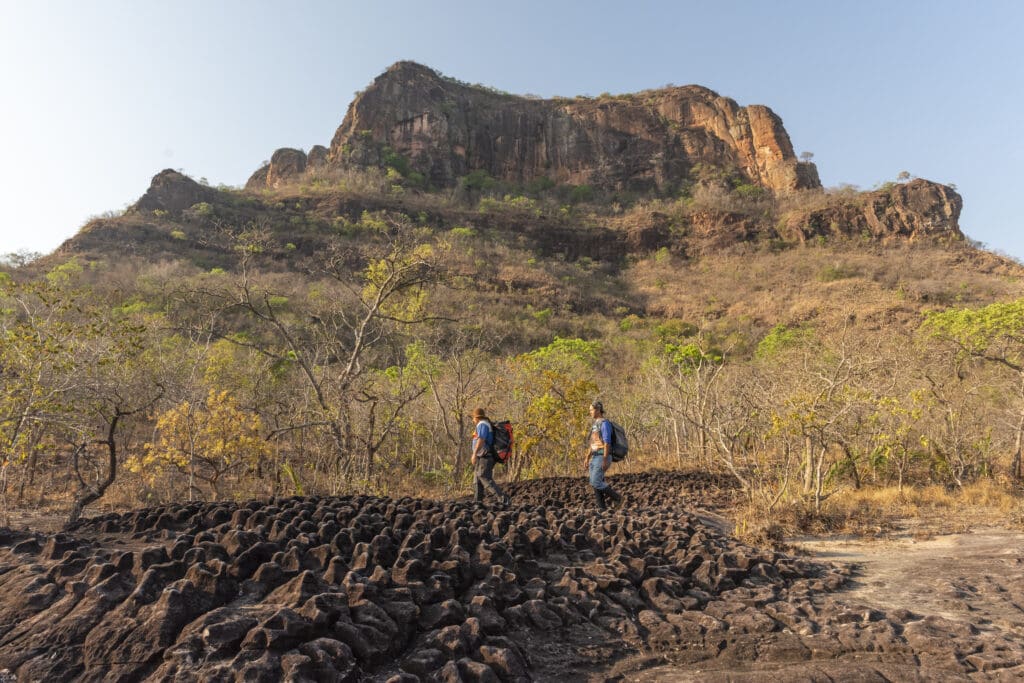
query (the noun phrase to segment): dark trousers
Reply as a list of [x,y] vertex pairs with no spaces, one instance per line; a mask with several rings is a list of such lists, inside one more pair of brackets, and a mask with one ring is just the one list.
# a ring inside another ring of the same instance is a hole
[[493,471],[495,464],[495,459],[488,455],[486,455],[477,459],[474,470],[475,496],[475,501],[482,501],[484,495],[485,489],[490,492],[500,500],[504,499],[505,495],[503,491],[493,479]]

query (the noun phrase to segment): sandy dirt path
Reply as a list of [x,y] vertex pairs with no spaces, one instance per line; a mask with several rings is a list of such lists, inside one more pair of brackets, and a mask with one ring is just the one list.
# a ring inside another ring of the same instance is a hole
[[961,534],[938,535],[924,539],[916,539],[910,534],[882,540],[867,540],[855,538],[809,538],[795,541],[794,545],[823,561],[856,565],[859,569],[848,589],[841,594],[845,600],[864,603],[884,610],[903,609],[922,615],[932,614],[972,624],[980,630],[998,630],[1024,638],[1024,533],[988,528]]
[[[964,533],[924,536],[906,533],[875,539],[860,537],[808,537],[788,540],[790,545],[817,560],[854,568],[852,581],[830,597],[859,611],[875,609],[910,620],[934,616],[962,623],[981,640],[1007,639],[1024,643],[1024,533],[996,528],[983,528]],[[640,683],[707,683],[711,682],[750,683],[765,681],[924,681],[1023,680],[1024,657],[1018,657],[1014,665],[1003,669],[981,670],[973,674],[926,671],[910,662],[898,663],[885,660],[883,655],[866,654],[808,662],[792,662],[776,666],[754,663],[741,669],[711,660],[688,666],[671,665],[634,669],[623,678]],[[709,518],[709,523],[726,521]]]

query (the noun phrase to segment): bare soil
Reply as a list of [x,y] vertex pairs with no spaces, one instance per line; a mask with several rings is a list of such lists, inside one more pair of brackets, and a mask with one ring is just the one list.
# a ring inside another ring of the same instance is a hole
[[971,624],[980,631],[1000,631],[1024,639],[1024,533],[996,528],[983,528],[964,533],[920,537],[916,534],[906,533],[880,539],[836,538],[800,539],[795,544],[816,559],[854,566],[857,570],[849,586],[843,593],[846,598],[884,609],[898,608],[963,621]]

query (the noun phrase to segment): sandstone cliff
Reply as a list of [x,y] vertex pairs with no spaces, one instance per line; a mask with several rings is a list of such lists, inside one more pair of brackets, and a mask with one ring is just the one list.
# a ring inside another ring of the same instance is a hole
[[792,212],[783,219],[779,235],[784,239],[802,241],[818,236],[867,236],[884,240],[893,238],[916,239],[927,237],[945,237],[962,238],[958,223],[962,202],[961,196],[950,187],[921,179],[915,179],[907,184],[895,184],[886,189],[862,193],[849,201],[833,206],[816,210]]
[[[764,105],[742,106],[701,86],[671,87],[626,95],[546,100],[516,96],[459,82],[413,62],[398,62],[381,75],[353,101],[329,148],[315,146],[308,155],[298,149],[280,149],[248,181],[247,189],[280,188],[315,170],[399,166],[403,174],[419,173],[432,188],[452,187],[476,171],[519,187],[541,179],[558,186],[589,186],[605,193],[670,194],[701,177],[728,194],[737,182],[759,185],[776,201],[795,196],[796,202],[775,202],[752,213],[720,207],[697,208],[685,219],[685,232],[702,243],[701,251],[764,237],[798,242],[821,236],[869,236],[880,240],[931,237],[963,238],[957,222],[963,201],[952,188],[921,179],[839,200],[824,197],[815,165],[798,160],[780,118]],[[788,211],[781,203],[805,207]]]
[[[780,118],[764,105],[743,106],[700,86],[674,87],[615,97],[540,100],[513,96],[446,78],[424,66],[401,61],[390,68],[353,101],[344,120],[335,134],[325,160],[317,153],[317,162],[337,167],[382,165],[388,152],[401,155],[434,186],[450,187],[469,172],[480,171],[511,183],[527,183],[543,176],[556,183],[591,186],[606,191],[625,190],[641,192],[671,191],[688,179],[695,164],[733,170],[749,181],[781,194],[795,189],[821,187],[814,165],[798,161]],[[277,150],[270,163],[255,173],[246,187],[274,186],[305,171],[306,156],[298,150]]]

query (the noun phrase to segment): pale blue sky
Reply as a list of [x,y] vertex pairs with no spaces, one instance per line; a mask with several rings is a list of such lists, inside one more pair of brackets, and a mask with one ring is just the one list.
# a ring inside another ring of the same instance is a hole
[[240,185],[277,147],[328,144],[354,94],[395,61],[412,59],[461,80],[542,96],[630,92],[669,84],[702,84],[743,104],[766,104],[782,117],[797,152],[811,151],[826,186],[850,183],[867,189],[902,172],[956,185],[966,202],[960,225],[970,237],[1024,259],[1024,223],[1019,216],[1024,147],[1020,112],[1024,110],[1024,70],[1018,48],[1024,31],[1024,2],[886,1],[630,2],[531,0],[501,4],[478,1],[300,2],[181,1],[171,2],[0,0],[0,151],[0,253],[26,249],[48,252],[75,233],[89,216],[134,203],[158,171],[169,166],[214,183]]

